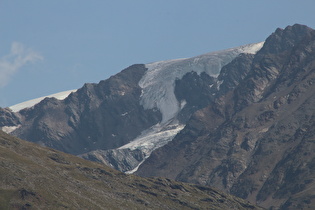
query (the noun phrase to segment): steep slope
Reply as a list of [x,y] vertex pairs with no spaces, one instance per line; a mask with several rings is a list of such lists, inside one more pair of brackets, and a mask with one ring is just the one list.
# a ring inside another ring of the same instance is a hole
[[293,209],[315,209],[315,190],[314,186],[315,170],[314,166],[315,162],[314,144],[315,124],[315,31],[305,26],[296,24],[285,29],[278,29],[268,38],[260,51],[251,57],[246,55],[240,56],[223,68],[218,78],[219,86],[218,98],[210,105],[195,112],[183,130],[167,145],[154,151],[151,155],[138,169],[137,174],[144,176],[162,176],[182,181],[213,186],[268,208]]
[[121,173],[108,167],[51,149],[41,147],[35,144],[20,140],[4,133],[0,130],[0,209],[261,209],[241,199],[217,191],[211,188],[176,182],[165,178],[153,179],[147,179]]

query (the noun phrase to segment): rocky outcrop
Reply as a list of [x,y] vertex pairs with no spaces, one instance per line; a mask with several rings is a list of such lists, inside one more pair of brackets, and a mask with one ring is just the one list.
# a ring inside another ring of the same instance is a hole
[[266,41],[262,49],[254,56],[242,55],[223,68],[218,79],[219,92],[214,102],[194,113],[183,130],[167,145],[153,152],[151,156],[139,167],[137,174],[144,176],[161,176],[183,181],[213,186],[269,208],[291,209],[314,208],[315,202],[313,182],[315,154],[310,151],[314,151],[315,87],[315,31],[305,26],[295,25],[282,29],[277,29]]

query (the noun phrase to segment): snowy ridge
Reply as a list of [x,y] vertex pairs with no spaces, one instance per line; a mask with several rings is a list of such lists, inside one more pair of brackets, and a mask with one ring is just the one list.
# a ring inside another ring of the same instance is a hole
[[213,77],[217,77],[219,74],[222,67],[230,62],[240,54],[243,53],[255,54],[263,46],[264,42],[251,44],[225,50],[205,54],[191,58],[163,61],[146,64],[148,70],[139,83],[139,85],[142,89],[141,101],[140,102],[144,108],[149,109],[158,108],[162,114],[162,124],[172,119],[182,108],[180,104],[177,100],[174,93],[175,80],[180,79],[187,73],[193,71],[199,74],[204,72]]
[[25,108],[29,108],[32,107],[44,99],[48,97],[49,98],[53,97],[59,100],[63,100],[64,99],[68,96],[73,92],[77,91],[77,89],[73,89],[75,90],[70,90],[61,92],[47,96],[41,97],[27,101],[8,107],[14,112],[17,112]]

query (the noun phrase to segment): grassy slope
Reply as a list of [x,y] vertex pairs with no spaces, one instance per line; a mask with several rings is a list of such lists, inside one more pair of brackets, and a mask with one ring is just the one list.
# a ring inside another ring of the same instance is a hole
[[8,135],[0,131],[0,209],[145,209],[256,209],[256,207],[238,198],[222,193],[210,188],[181,183],[162,178],[152,179],[154,178],[146,179],[131,175],[126,175],[112,169],[96,163],[87,161],[80,158],[47,148],[44,148],[32,143],[24,141]]

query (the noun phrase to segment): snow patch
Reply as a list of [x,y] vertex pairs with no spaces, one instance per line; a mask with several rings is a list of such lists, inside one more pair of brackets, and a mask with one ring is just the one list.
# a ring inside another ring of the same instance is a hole
[[73,89],[75,90],[70,90],[61,92],[47,96],[41,97],[27,101],[8,107],[14,112],[17,112],[21,110],[26,108],[30,108],[42,101],[44,99],[48,97],[49,98],[53,97],[59,100],[63,100],[64,99],[72,93],[77,91],[77,89]]
[[187,103],[186,100],[182,100],[181,103],[180,108],[183,109]]
[[217,81],[217,90],[220,90],[220,86],[221,86],[224,80],[220,81]]
[[262,47],[264,42],[251,44],[225,50],[205,54],[191,58],[163,61],[146,64],[147,72],[139,82],[139,85],[142,89],[140,104],[146,109],[158,108],[162,114],[162,123],[164,123],[175,117],[177,113],[181,110],[181,104],[178,102],[174,93],[175,81],[176,79],[180,79],[186,74],[193,71],[199,74],[204,72],[213,77],[218,77],[219,74],[222,67],[230,62],[241,53],[255,54]]
[[12,133],[13,131],[20,127],[20,125],[18,126],[4,126],[0,129],[3,129],[1,130],[8,134]]
[[269,129],[269,127],[265,128],[263,128],[263,129],[258,132],[260,133],[266,133]]
[[125,116],[129,114],[128,112],[124,112],[126,113],[121,114],[121,116]]

